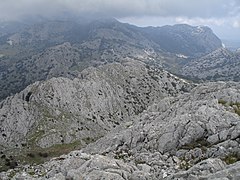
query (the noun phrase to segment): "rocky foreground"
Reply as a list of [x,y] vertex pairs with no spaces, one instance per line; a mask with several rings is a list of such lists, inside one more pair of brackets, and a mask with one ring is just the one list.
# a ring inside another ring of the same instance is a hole
[[86,138],[89,139],[95,139],[103,136],[112,129],[122,124],[131,123],[138,114],[147,109],[149,105],[162,99],[169,96],[175,96],[191,89],[192,85],[174,76],[167,72],[147,66],[143,63],[128,59],[124,64],[116,63],[103,66],[99,68],[88,68],[78,75],[79,77],[72,80],[67,78],[53,78],[47,81],[37,82],[29,86],[21,92],[13,96],[9,97],[0,103],[0,128],[2,135],[0,138],[0,150],[11,149],[12,147],[22,149],[26,147],[31,149],[33,144],[42,148],[47,148],[57,144],[69,143]]
[[67,153],[73,150],[80,149],[104,136],[112,130],[127,127],[132,124],[136,117],[145,110],[152,104],[166,97],[174,96],[188,91],[194,86],[174,76],[167,72],[147,65],[138,61],[135,61],[128,58],[122,64],[118,63],[114,63],[95,68],[92,67],[85,70],[72,80],[67,78],[53,78],[47,81],[37,82],[29,86],[21,92],[13,96],[9,97],[0,103],[0,151],[1,155],[0,168],[0,172],[12,168],[26,164],[40,164],[54,157]]
[[141,179],[203,179],[240,179],[240,153],[240,84],[231,82],[217,82],[215,83],[208,83],[199,85],[190,91],[183,94],[180,93],[177,97],[169,96],[155,101],[145,110],[133,117],[131,123],[123,124],[108,133],[103,137],[94,142],[89,144],[84,148],[53,159],[48,162],[41,165],[29,166],[31,165],[21,167],[1,173],[1,179],[91,179],[116,179],[123,180],[130,179],[134,180]]

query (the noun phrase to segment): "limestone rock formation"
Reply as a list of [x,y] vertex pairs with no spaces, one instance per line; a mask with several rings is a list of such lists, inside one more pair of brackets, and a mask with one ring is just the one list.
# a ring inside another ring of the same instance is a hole
[[181,94],[176,97],[167,97],[157,100],[144,111],[133,118],[131,123],[127,124],[122,123],[118,128],[110,132],[95,142],[91,143],[84,148],[59,157],[39,166],[27,166],[22,170],[12,170],[1,174],[2,179],[6,178],[14,173],[14,177],[45,179],[62,179],[66,178],[75,179],[96,179],[100,177],[103,179],[189,179],[239,179],[239,161],[240,157],[239,153],[240,133],[240,91],[240,87],[239,83],[227,82],[217,82],[215,83],[208,83],[199,85],[189,92]]
[[[41,148],[51,148],[57,145],[68,148],[65,144],[76,145],[76,147],[83,147],[105,135],[106,133],[115,128],[126,123],[131,123],[135,117],[153,103],[167,96],[173,96],[191,89],[192,85],[176,77],[165,71],[157,69],[147,66],[143,63],[129,59],[123,64],[116,63],[110,64],[97,68],[89,68],[85,70],[72,80],[67,78],[53,78],[47,81],[37,82],[29,86],[21,92],[1,102],[0,117],[0,128],[1,134],[0,139],[1,149],[3,153],[16,152],[16,155],[35,153],[39,151],[45,151]],[[22,149],[23,152],[19,153],[17,149]]]
[[70,180],[87,179],[148,180],[180,180],[215,179],[234,180],[240,178],[240,84],[236,82],[207,82],[200,84],[193,84],[168,72],[162,68],[178,73],[177,69],[183,66],[180,74],[191,79],[206,80],[230,80],[239,81],[239,52],[231,52],[221,47],[222,43],[209,28],[184,25],[165,26],[156,28],[150,27],[142,28],[119,22],[115,19],[86,22],[50,21],[19,27],[19,31],[11,31],[11,25],[0,29],[0,47],[7,49],[9,54],[0,54],[0,86],[0,100],[12,93],[19,92],[0,101],[0,179],[35,179]]

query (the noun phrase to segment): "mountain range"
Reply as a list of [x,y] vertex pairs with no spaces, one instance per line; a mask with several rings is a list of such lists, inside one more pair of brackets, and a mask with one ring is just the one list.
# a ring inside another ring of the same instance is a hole
[[32,21],[28,23],[20,22],[0,23],[0,87],[0,179],[126,179],[157,179],[238,179],[240,175],[239,153],[240,133],[240,114],[239,51],[231,51],[223,47],[221,41],[208,27],[202,26],[195,27],[183,24],[159,27],[140,27],[120,22],[114,19],[107,19],[89,20],[76,19],[63,21],[51,20]]
[[119,62],[128,57],[140,60],[151,64],[155,63],[173,72],[177,71],[187,59],[199,57],[222,47],[222,43],[210,29],[206,27],[192,27],[188,25],[179,25],[159,27],[157,28],[152,27],[142,28],[127,24],[121,23],[114,19],[101,19],[101,20],[77,22],[65,21],[52,21],[42,22],[35,24],[22,24],[18,27],[19,32],[14,32],[15,27],[14,24],[5,25],[2,31],[2,36],[0,36],[0,59],[0,68],[1,72],[0,77],[0,100],[10,95],[21,91],[28,85],[36,81],[48,79],[52,77],[71,77],[89,66],[96,66],[111,62]]

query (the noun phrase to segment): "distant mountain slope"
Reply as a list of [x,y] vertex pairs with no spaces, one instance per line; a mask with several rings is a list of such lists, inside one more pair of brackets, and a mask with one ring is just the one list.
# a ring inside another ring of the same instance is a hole
[[194,60],[184,66],[181,73],[182,74],[187,77],[200,80],[209,80],[214,81],[221,80],[225,81],[227,80],[240,81],[240,53],[238,52],[232,52],[224,48],[221,48],[203,57]]
[[[184,56],[197,56],[207,53],[215,48],[221,47],[221,44],[214,34],[207,27],[193,27],[185,25],[179,25],[167,27],[153,28],[142,28],[127,24],[121,23],[114,19],[102,19],[91,21],[42,21],[39,23],[26,25],[17,32],[11,31],[2,37],[0,43],[0,100],[23,89],[28,85],[36,81],[41,80],[48,79],[52,77],[68,77],[73,78],[77,73],[90,66],[96,66],[111,62],[120,62],[127,58],[133,58],[137,60],[147,62],[150,64],[157,64],[161,67],[173,70],[179,69],[179,64],[186,60]],[[209,40],[212,40],[210,44]],[[191,54],[187,53],[191,51]]]
[[36,45],[40,43],[45,44],[46,47],[50,45],[53,45],[65,42],[80,42],[88,38],[87,33],[89,30],[87,25],[69,21],[49,21],[45,22],[34,24],[28,27],[23,30],[12,35],[8,37],[8,40],[12,42],[14,46],[15,45],[22,45],[22,46],[30,44],[32,45]]
[[161,49],[171,53],[180,54],[187,56],[194,57],[198,57],[200,56],[211,52],[222,46],[222,43],[220,39],[213,33],[211,29],[205,26],[199,26],[195,27],[183,24],[179,24],[177,25],[169,26],[165,26],[157,28],[151,27],[144,28],[142,29],[146,34],[146,36],[159,45]]
[[138,41],[146,39],[150,40],[149,45],[153,47],[152,41],[161,47],[159,48],[167,52],[182,54],[194,57],[206,54],[222,46],[221,40],[214,34],[210,28],[204,26],[200,26],[194,27],[189,25],[183,24],[178,24],[173,26],[153,27],[147,27],[143,28],[120,22],[114,19],[102,19],[94,21],[81,23],[73,21],[50,21],[34,24],[26,28],[25,29],[10,36],[8,38],[14,45],[21,44],[21,45],[43,43],[51,44],[58,43],[68,42],[73,43],[80,43],[93,37],[97,31],[102,30],[111,30],[104,36],[107,40],[109,36],[113,36],[117,37],[123,35],[129,38],[132,43],[136,43],[132,40]]
[[234,51],[240,48],[240,39],[239,41],[236,37],[236,39],[232,40],[234,39],[222,39],[222,41],[223,43],[226,48],[231,50]]

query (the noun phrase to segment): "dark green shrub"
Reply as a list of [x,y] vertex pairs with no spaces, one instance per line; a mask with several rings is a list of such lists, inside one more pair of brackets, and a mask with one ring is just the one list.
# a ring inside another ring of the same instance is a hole
[[228,102],[222,99],[219,99],[218,102],[219,104],[226,105],[227,103]]

